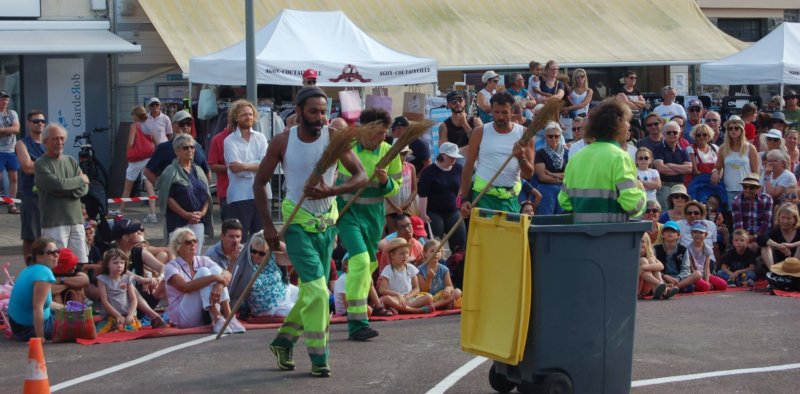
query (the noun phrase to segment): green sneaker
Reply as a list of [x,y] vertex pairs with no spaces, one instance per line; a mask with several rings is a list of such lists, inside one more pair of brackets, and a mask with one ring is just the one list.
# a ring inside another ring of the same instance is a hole
[[327,364],[323,365],[312,365],[311,375],[314,377],[328,377],[332,374],[331,373],[330,367]]
[[290,371],[295,369],[295,363],[293,359],[292,353],[293,349],[275,345],[270,345],[270,350],[275,354],[277,358],[277,362],[279,369],[286,371]]

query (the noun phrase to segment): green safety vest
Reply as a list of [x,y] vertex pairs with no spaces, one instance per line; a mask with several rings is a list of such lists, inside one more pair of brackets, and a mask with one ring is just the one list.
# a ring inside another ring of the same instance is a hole
[[568,161],[561,190],[558,196],[558,202],[563,209],[574,212],[576,222],[589,223],[612,222],[626,222],[631,217],[641,214],[646,204],[646,192],[638,187],[636,168],[629,154],[620,148],[616,141],[608,140],[599,140],[584,148]]
[[[386,169],[389,178],[387,184],[382,188],[377,178],[370,180],[363,192],[355,203],[363,205],[383,204],[385,197],[389,197],[399,193],[402,182],[402,163],[399,154],[389,164]],[[357,142],[353,149],[364,167],[367,177],[370,178],[375,171],[377,164],[382,159],[392,146],[383,141],[380,146],[374,150],[367,150]],[[352,176],[340,161],[338,167],[337,185],[347,182]],[[354,197],[354,192],[338,196],[345,204]]]
[[[505,200],[517,197],[522,189],[522,182],[516,182],[512,188],[498,186],[490,188],[485,194]],[[479,193],[489,184],[488,180],[475,176],[472,190]]]

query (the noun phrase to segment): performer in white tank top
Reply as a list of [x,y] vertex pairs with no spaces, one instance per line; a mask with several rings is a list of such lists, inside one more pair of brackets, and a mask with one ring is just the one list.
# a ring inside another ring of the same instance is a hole
[[[313,142],[308,143],[301,141],[298,137],[297,125],[290,129],[285,156],[282,163],[282,167],[285,175],[286,197],[296,204],[303,195],[303,191],[306,181],[317,163],[307,159],[321,157],[330,140],[328,126],[323,127],[318,138]],[[312,214],[316,215],[328,212],[334,200],[333,196],[315,200],[306,199],[301,207]],[[324,183],[328,185],[334,184],[335,165],[327,169],[322,178]]]

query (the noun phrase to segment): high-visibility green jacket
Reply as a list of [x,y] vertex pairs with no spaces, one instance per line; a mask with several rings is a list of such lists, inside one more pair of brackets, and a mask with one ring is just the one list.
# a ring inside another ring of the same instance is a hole
[[638,187],[636,167],[628,153],[622,150],[616,142],[611,140],[599,140],[584,148],[568,161],[562,186],[558,199],[560,206],[565,210],[574,212],[576,222],[590,223],[607,222],[625,222],[631,217],[640,215],[645,207],[646,199],[645,191]]
[[[366,188],[359,198],[354,204],[365,205],[379,205],[383,209],[384,197],[391,197],[399,192],[402,181],[402,163],[399,154],[389,164],[386,168],[389,180],[386,185],[381,186],[377,178],[370,180]],[[368,178],[372,176],[378,163],[389,150],[392,146],[383,141],[380,146],[374,150],[367,150],[357,142],[353,149],[360,160]],[[338,165],[338,174],[336,184],[338,185],[346,182],[352,176],[340,161]],[[337,197],[341,209],[355,194],[342,194]]]

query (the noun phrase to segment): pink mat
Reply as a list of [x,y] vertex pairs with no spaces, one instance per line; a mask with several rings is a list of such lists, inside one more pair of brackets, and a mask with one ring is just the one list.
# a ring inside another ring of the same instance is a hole
[[773,289],[772,292],[774,295],[778,296],[794,298],[800,298],[800,292],[796,291],[788,291]]

